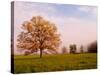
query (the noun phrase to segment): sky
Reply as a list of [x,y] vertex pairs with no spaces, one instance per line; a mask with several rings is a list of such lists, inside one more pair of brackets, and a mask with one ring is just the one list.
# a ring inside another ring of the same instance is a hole
[[74,43],[78,45],[78,46],[83,45],[87,45],[92,42],[96,40],[97,40],[97,15],[98,17],[97,12],[97,7],[95,6],[78,5],[64,4],[58,4],[44,3],[28,2],[21,2],[21,1],[19,2],[15,1],[14,4],[14,35],[15,33],[14,38],[15,45],[14,43],[15,52],[17,52],[17,48],[16,46],[17,42],[16,39],[17,41],[17,36],[19,35],[22,30],[21,29],[22,24],[24,21],[28,21],[34,16],[41,16],[45,19],[53,23],[55,23],[55,25],[56,25],[58,29],[58,33],[62,34],[61,35],[60,37],[62,42],[61,46],[69,46],[69,45]]

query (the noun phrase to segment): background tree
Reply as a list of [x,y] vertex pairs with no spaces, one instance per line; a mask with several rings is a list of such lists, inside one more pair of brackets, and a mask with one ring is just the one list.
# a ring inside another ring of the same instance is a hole
[[68,53],[67,50],[67,49],[64,45],[62,48],[62,54],[64,54]]
[[58,46],[59,48],[60,40],[60,36],[57,32],[57,28],[56,28],[55,24],[48,22],[50,21],[45,20],[41,17],[40,16],[36,16],[34,17],[29,21],[24,22],[22,25],[22,30],[23,30],[18,36],[17,42],[18,41],[17,47],[21,49],[22,50],[31,50],[31,52],[34,52],[34,50],[40,51],[40,59],[42,56],[42,51],[46,49],[51,50],[57,50]]
[[76,45],[77,44],[72,44],[68,47],[70,47],[70,53],[76,53],[77,48]]
[[88,47],[88,52],[91,53],[97,53],[97,41],[95,41],[91,43]]
[[84,52],[83,45],[81,45],[80,48],[80,53],[83,53]]
[[25,50],[24,55],[28,55],[32,52],[27,51],[26,52]]

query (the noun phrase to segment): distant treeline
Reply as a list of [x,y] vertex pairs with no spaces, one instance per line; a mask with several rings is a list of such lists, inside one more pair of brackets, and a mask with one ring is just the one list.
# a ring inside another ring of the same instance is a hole
[[[78,52],[79,53],[97,53],[97,41],[93,41],[95,42],[91,42],[87,47],[87,51],[86,52],[83,45],[80,46],[79,51],[81,52]],[[77,45],[76,44],[72,44],[68,46],[70,47],[69,48],[70,52],[69,53],[77,53],[77,52]],[[62,53],[68,53],[68,51],[67,47],[65,46],[63,46],[62,51]]]
[[[83,45],[82,44],[79,48],[79,52],[78,53],[97,53],[97,41],[93,41],[95,42],[92,42],[88,45],[87,50],[86,52]],[[77,54],[77,46],[76,44],[71,44],[70,46],[69,44],[69,49],[70,51],[68,53],[68,50],[66,46],[63,46],[61,49],[61,54],[65,54],[69,53],[74,54]],[[43,54],[59,54],[57,50],[50,50],[48,51],[43,51]],[[26,51],[25,50],[25,55],[27,55],[31,54],[32,52]],[[36,53],[36,51],[33,52],[33,53]]]

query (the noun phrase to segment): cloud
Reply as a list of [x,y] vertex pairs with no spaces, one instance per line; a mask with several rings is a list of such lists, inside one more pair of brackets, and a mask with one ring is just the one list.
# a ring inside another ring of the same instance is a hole
[[81,6],[77,9],[80,11],[85,13],[90,14],[97,17],[97,7],[93,6]]

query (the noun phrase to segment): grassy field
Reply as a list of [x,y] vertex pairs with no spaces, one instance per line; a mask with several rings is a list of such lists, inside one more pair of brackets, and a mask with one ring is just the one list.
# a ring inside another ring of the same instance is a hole
[[26,73],[33,72],[31,73],[38,72],[42,72],[57,71],[69,70],[73,70],[88,69],[93,69],[97,68],[97,54],[93,53],[87,53],[85,54],[67,54],[51,55],[43,55],[43,58],[39,58],[39,55],[35,55],[23,56],[20,55],[14,56],[14,73]]

